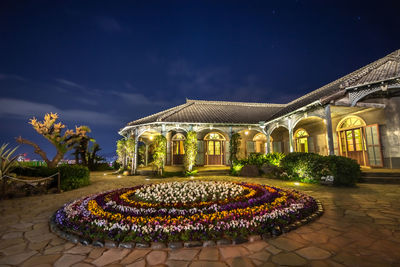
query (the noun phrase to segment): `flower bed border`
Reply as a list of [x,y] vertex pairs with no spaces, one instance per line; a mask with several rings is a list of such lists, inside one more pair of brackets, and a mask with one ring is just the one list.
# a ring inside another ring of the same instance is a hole
[[144,248],[161,249],[165,248],[176,249],[184,247],[188,248],[193,247],[209,247],[225,245],[232,245],[241,244],[247,242],[252,242],[263,239],[264,240],[281,235],[282,233],[286,233],[308,223],[313,221],[322,215],[324,211],[321,201],[314,199],[318,206],[318,210],[312,214],[304,218],[284,227],[282,229],[277,225],[271,232],[260,235],[254,235],[247,238],[241,237],[231,240],[226,239],[199,241],[173,242],[166,243],[160,242],[145,243],[127,242],[122,242],[108,241],[102,242],[97,240],[95,241],[89,240],[73,234],[62,231],[55,222],[55,213],[51,217],[49,223],[51,231],[61,238],[69,241],[75,244],[79,243],[83,245],[91,245],[95,247],[116,248],[126,248],[130,249],[135,248]]

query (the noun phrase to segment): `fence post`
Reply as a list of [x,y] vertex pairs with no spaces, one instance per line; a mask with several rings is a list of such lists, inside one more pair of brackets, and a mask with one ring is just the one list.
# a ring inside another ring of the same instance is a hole
[[61,192],[60,177],[60,172],[58,172],[57,179],[58,181],[57,182],[58,192],[60,193]]

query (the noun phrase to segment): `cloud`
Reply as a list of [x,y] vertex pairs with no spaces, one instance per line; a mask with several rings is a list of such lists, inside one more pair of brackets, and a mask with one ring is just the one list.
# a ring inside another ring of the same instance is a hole
[[40,103],[17,99],[9,98],[0,98],[0,117],[13,116],[21,118],[28,119],[27,120],[35,116],[39,118],[45,114],[50,112],[57,113],[60,115],[61,120],[64,120],[72,122],[77,122],[86,123],[90,126],[91,125],[120,125],[120,118],[116,118],[110,115],[103,113],[93,111],[76,109],[62,110],[52,105],[48,104]]
[[68,80],[62,79],[56,79],[56,81],[62,84],[67,86],[76,88],[84,90],[87,89],[83,86]]
[[0,73],[0,80],[11,80],[26,81],[27,79],[21,76],[12,74],[8,74]]
[[169,104],[163,101],[157,101],[153,99],[151,99],[144,95],[139,93],[131,93],[115,91],[110,91],[110,93],[120,98],[124,101],[132,105],[165,105]]
[[[92,89],[72,81],[64,79],[59,78],[54,80],[56,81],[62,85],[71,88],[78,89],[83,92],[91,95],[100,96],[102,95],[100,91],[101,90]],[[59,88],[58,87],[58,91],[62,92],[63,90],[63,89]],[[66,91],[64,90],[65,92],[68,92]]]
[[123,28],[119,22],[115,19],[111,17],[107,17],[103,16],[104,17],[96,17],[95,20],[96,24],[104,31],[109,33],[118,32],[122,32],[123,30]]

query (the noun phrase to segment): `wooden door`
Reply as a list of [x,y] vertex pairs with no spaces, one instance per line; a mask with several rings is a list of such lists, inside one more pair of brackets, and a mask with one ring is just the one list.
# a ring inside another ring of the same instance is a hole
[[367,165],[365,157],[365,151],[363,133],[363,129],[361,128],[357,128],[355,129],[351,129],[340,132],[340,136],[342,148],[342,155],[353,159],[357,161],[359,164],[364,166]]
[[207,165],[222,165],[223,159],[223,142],[218,140],[210,140],[208,141],[207,142]]
[[181,141],[173,141],[173,158],[172,165],[182,165],[184,160],[184,152],[185,154],[184,147],[184,141],[180,140]]

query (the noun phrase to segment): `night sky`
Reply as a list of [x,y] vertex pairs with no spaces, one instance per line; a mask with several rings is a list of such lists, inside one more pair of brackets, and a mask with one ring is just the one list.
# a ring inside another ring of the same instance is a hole
[[[37,142],[52,156],[54,151],[49,143],[35,132],[27,122],[34,116],[42,119],[45,112],[57,112],[70,129],[77,125],[88,125],[92,130],[91,136],[99,142],[104,155],[110,156],[114,153],[118,130],[128,122],[173,106],[184,103],[186,98],[193,99],[285,103],[400,48],[400,1],[299,1],[73,1],[2,1],[0,6],[0,142],[16,146],[15,138],[19,135]],[[20,146],[19,152],[29,152],[28,157],[39,159],[28,145]]]

